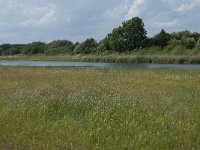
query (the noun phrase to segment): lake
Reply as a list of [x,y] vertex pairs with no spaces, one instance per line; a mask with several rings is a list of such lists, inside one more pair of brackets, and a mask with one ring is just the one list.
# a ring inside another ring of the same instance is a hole
[[194,69],[200,69],[200,64],[139,64],[121,63],[107,63],[89,62],[74,62],[56,61],[26,61],[22,60],[16,61],[4,60],[0,60],[0,65],[5,66],[59,66],[76,67],[93,67],[110,68],[177,68]]

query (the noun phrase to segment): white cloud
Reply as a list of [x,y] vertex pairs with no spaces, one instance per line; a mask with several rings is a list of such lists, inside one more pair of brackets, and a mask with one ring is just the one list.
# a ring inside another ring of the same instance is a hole
[[[0,10],[0,14],[1,13],[4,15],[0,15],[2,18],[0,21],[1,24],[20,25],[26,26],[35,25],[37,26],[46,25],[53,23],[55,20],[56,22],[56,7],[52,4],[42,5],[39,3],[29,2],[14,0],[9,0],[6,2],[4,2],[4,8]],[[4,11],[8,12],[6,13],[8,14],[4,14]]]
[[184,3],[180,5],[181,6],[175,9],[177,12],[183,12],[188,11],[192,9],[194,5],[191,3]]
[[125,17],[126,20],[139,15],[140,13],[140,8],[145,2],[145,0],[134,0],[130,8],[129,9],[129,10],[126,16]]
[[55,9],[53,8],[51,9],[50,9],[46,12],[47,13],[43,15],[45,16],[42,16],[38,22],[39,25],[45,25],[50,23],[51,22],[55,21],[56,20],[55,15]]
[[200,32],[199,28],[200,24],[199,18],[200,14],[200,0],[0,0],[0,43],[5,43],[9,42],[14,43],[19,43],[30,42],[39,40],[46,41],[63,38],[75,41],[82,41],[89,37],[93,37],[98,40],[101,40],[108,33],[112,32],[112,29],[120,25],[124,21],[132,18],[138,16],[143,20],[149,36],[155,35],[162,28],[169,32],[179,31],[187,29],[191,31],[195,31]]
[[200,0],[162,0],[163,2],[164,3],[169,6],[169,8],[178,12],[183,12],[191,10],[196,6],[198,6],[200,4]]
[[125,5],[120,5],[120,6],[110,9],[106,10],[103,15],[103,17],[108,19],[115,20],[119,19],[119,17],[122,17],[122,14],[123,16],[127,9],[127,6]]
[[45,7],[35,7],[31,8],[32,10],[30,13],[28,10],[24,10],[24,11],[28,11],[28,12],[24,17],[24,21],[18,24],[26,26],[28,26],[32,25],[39,26],[47,25],[53,23],[55,20],[56,22],[56,11],[54,6],[53,5],[49,5]]
[[153,23],[153,26],[160,28],[165,28],[172,27],[176,27],[181,25],[179,21],[176,19],[175,19],[171,21],[158,21]]

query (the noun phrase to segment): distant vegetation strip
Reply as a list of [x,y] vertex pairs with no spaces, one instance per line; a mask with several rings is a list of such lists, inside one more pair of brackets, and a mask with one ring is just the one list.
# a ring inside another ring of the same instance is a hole
[[0,56],[0,60],[48,60],[53,61],[51,60],[60,61],[80,62],[95,62],[114,63],[130,63],[139,64],[143,63],[162,64],[200,64],[200,55],[194,56],[183,56],[163,55],[106,55],[102,56],[98,55],[58,55],[54,56],[38,55],[33,55],[29,56],[25,55],[17,55],[13,56]]
[[137,64],[144,63],[163,64],[200,64],[200,56],[83,56],[82,59],[82,61],[93,62],[100,62],[117,63],[133,63]]
[[81,42],[73,42],[69,40],[55,40],[49,43],[39,42],[41,41],[24,44],[4,44],[0,45],[0,55],[9,55],[24,54],[28,55],[35,54],[55,55],[62,54],[85,54],[106,55],[114,53],[124,54],[135,53],[141,53],[147,55],[149,54],[154,55],[158,54],[163,55],[196,55],[200,54],[200,33],[196,32],[191,32],[187,30],[178,32],[168,33],[163,29],[157,34],[152,37],[147,37],[147,31],[145,30],[145,26],[141,18],[136,17],[122,23],[122,25],[112,30],[112,32],[107,35],[103,40],[97,41],[93,38],[89,38]]

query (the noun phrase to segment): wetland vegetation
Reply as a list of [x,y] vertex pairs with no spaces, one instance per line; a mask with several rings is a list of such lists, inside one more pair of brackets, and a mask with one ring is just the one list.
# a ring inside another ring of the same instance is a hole
[[0,66],[0,149],[102,149],[194,149],[199,149],[200,145],[200,83],[200,70],[168,69],[120,69],[86,68],[60,67],[6,67]]

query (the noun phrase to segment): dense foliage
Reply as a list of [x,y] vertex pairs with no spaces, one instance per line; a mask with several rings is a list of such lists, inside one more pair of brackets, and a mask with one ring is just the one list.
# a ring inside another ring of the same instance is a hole
[[112,50],[120,52],[127,51],[131,51],[137,48],[143,47],[145,46],[145,42],[147,38],[146,35],[146,31],[144,28],[144,24],[140,18],[136,17],[132,19],[127,21],[123,22],[122,26],[119,27],[114,29],[111,34],[109,41],[110,41],[110,46]]
[[45,51],[45,54],[52,55],[63,53],[71,53],[73,50],[75,46],[73,42],[66,40],[56,40],[52,42],[48,44],[47,44],[46,48],[47,47]]
[[74,52],[77,53],[82,53],[86,54],[93,53],[95,52],[98,46],[98,44],[95,39],[91,38],[92,39],[88,39],[81,43],[77,44],[75,48],[74,47]]
[[153,44],[159,46],[163,47],[162,48],[168,45],[168,43],[170,40],[170,34],[166,33],[164,29],[162,29],[160,33],[154,36],[153,40]]
[[31,54],[44,54],[48,55],[67,54],[92,54],[96,53],[100,54],[115,53],[115,52],[120,53],[126,53],[155,54],[173,54],[177,55],[184,54],[200,54],[200,33],[187,31],[176,32],[172,33],[167,33],[163,28],[159,33],[152,37],[146,37],[147,33],[144,27],[144,24],[141,18],[136,17],[122,23],[122,26],[117,27],[103,39],[98,42],[92,38],[87,39],[80,43],[78,42],[74,43],[68,40],[56,40],[52,42],[48,43],[38,42],[34,42],[27,44],[4,44],[0,45],[0,55],[5,55],[26,54],[30,55]]

